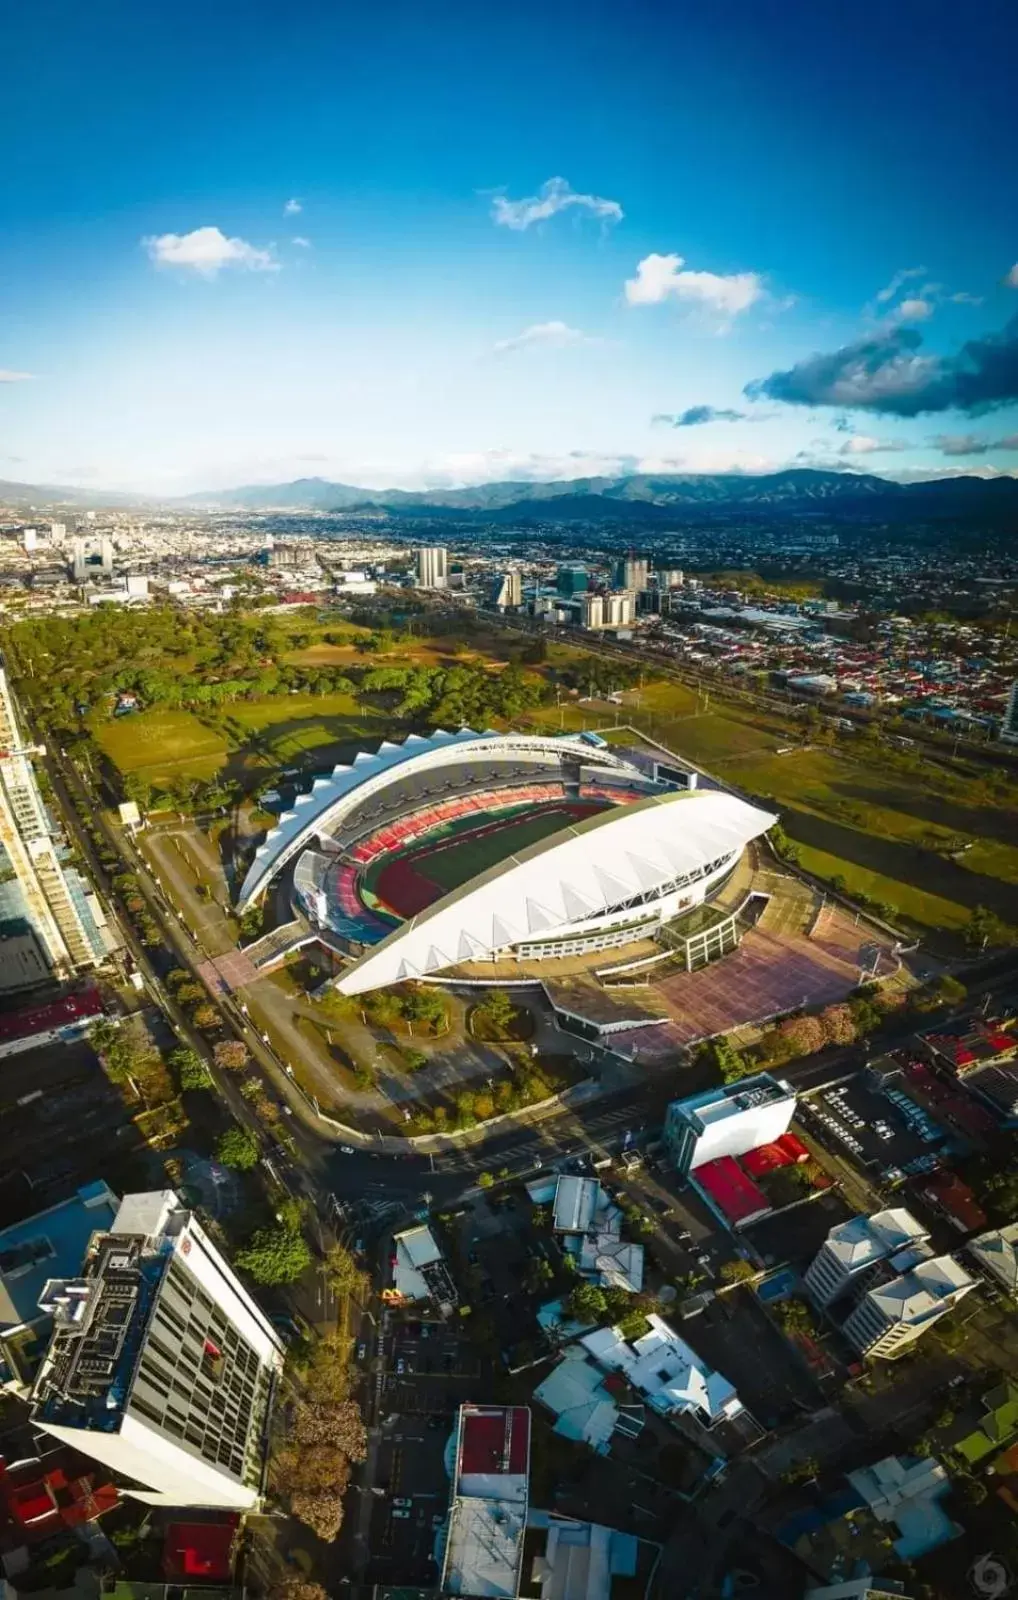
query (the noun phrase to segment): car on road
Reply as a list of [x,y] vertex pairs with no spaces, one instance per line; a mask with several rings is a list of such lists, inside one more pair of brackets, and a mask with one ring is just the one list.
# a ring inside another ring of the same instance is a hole
[[398,1497],[393,1499],[392,1503],[394,1507],[407,1508],[412,1507],[412,1499],[408,1497]]
[[357,1359],[362,1362],[367,1358],[367,1346],[365,1342],[362,1341],[358,1343],[357,1350]]
[[410,1510],[399,1508],[394,1508],[391,1512],[392,1518],[400,1520],[409,1520],[410,1516]]
[[399,1376],[403,1376],[406,1371],[406,1363],[404,1359],[400,1358],[396,1364],[396,1374]]
[[355,1152],[354,1148],[348,1145],[339,1145],[339,1153],[346,1155],[354,1155]]

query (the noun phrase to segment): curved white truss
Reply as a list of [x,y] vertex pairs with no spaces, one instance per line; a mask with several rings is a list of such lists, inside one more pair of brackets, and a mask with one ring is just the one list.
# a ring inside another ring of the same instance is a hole
[[264,890],[273,877],[312,837],[335,829],[347,813],[394,782],[421,771],[433,770],[477,759],[510,762],[523,756],[531,760],[546,760],[550,765],[571,754],[585,765],[634,772],[630,764],[607,748],[591,746],[579,738],[485,732],[463,729],[455,733],[440,729],[428,738],[412,733],[401,743],[383,742],[376,754],[358,753],[352,765],[337,765],[329,776],[317,778],[308,792],[297,797],[292,810],[283,813],[256,852],[239,895],[238,909],[243,912]]
[[699,790],[661,793],[570,826],[483,873],[412,918],[361,957],[335,983],[341,993],[354,994],[434,973],[463,962],[482,960],[515,945],[544,938],[569,937],[573,931],[594,925],[613,909],[637,899],[649,906],[673,894],[677,880],[698,878],[708,895],[725,877],[745,846],[775,823],[775,817],[725,791]]

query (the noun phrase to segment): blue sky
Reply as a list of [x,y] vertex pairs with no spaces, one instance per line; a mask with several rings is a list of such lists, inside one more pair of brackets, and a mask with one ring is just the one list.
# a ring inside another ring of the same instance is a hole
[[1018,471],[1018,217],[1014,179],[1014,8],[990,0],[968,21],[944,0],[859,1],[851,10],[799,0],[734,0],[722,10],[697,4],[389,4],[179,0],[171,6],[38,0],[6,21],[5,140],[0,187],[0,478],[178,492],[309,475],[408,486],[637,470],[763,470],[801,463],[891,472]]

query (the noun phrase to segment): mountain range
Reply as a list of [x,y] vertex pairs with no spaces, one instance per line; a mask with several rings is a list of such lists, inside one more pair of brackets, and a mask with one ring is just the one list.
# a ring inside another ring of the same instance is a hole
[[0,499],[10,504],[162,505],[176,509],[241,510],[264,512],[340,512],[358,510],[465,521],[510,524],[587,521],[653,524],[738,516],[822,515],[832,519],[902,522],[908,520],[984,521],[997,527],[1018,522],[1018,478],[957,475],[906,484],[867,474],[802,468],[763,474],[637,474],[540,482],[527,480],[489,483],[464,488],[418,491],[369,489],[312,477],[274,485],[253,485],[171,499],[0,482]]

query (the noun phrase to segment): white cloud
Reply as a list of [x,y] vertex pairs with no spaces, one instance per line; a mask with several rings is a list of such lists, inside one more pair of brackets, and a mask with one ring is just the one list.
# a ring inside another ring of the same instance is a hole
[[34,374],[7,369],[0,369],[0,383],[15,383],[29,381],[34,378]]
[[949,299],[952,303],[976,306],[983,304],[983,297],[975,295],[967,291],[959,291],[949,295]]
[[283,214],[289,216],[296,215],[302,212],[303,208],[302,202],[298,199],[294,197],[288,199],[285,203],[283,209]]
[[298,235],[291,238],[291,243],[295,246],[306,249],[312,248],[310,239],[304,236]]
[[631,305],[658,304],[670,298],[714,312],[726,319],[739,315],[764,297],[765,292],[762,277],[753,271],[721,276],[712,272],[683,270],[685,259],[676,254],[653,253],[638,262],[636,276],[625,283],[626,300]]
[[518,335],[496,342],[492,348],[494,352],[500,354],[532,347],[561,348],[577,344],[594,342],[589,336],[561,321],[551,321],[529,326]]
[[595,195],[575,192],[564,178],[554,177],[543,184],[538,194],[515,201],[498,194],[493,198],[491,215],[495,223],[517,231],[524,231],[532,225],[550,218],[562,211],[571,208],[580,208],[607,222],[616,222],[622,220],[624,213],[618,202]]
[[1003,281],[1006,286],[1018,289],[1018,261],[1010,269],[1005,276]]
[[864,435],[853,435],[840,447],[839,455],[851,457],[876,453],[903,451],[906,447],[905,441],[898,439],[882,439]]
[[183,235],[172,233],[146,237],[141,241],[156,266],[177,267],[193,271],[202,276],[213,279],[223,267],[235,266],[249,271],[279,271],[279,266],[269,250],[259,249],[239,237],[227,237],[218,227],[205,226]]
[[893,315],[895,320],[899,322],[910,322],[926,320],[933,314],[934,307],[931,300],[917,297],[904,299],[895,309]]
[[914,268],[902,269],[895,273],[890,281],[885,287],[878,291],[875,297],[878,303],[884,304],[893,299],[905,283],[911,279],[923,276],[927,270],[923,265]]

